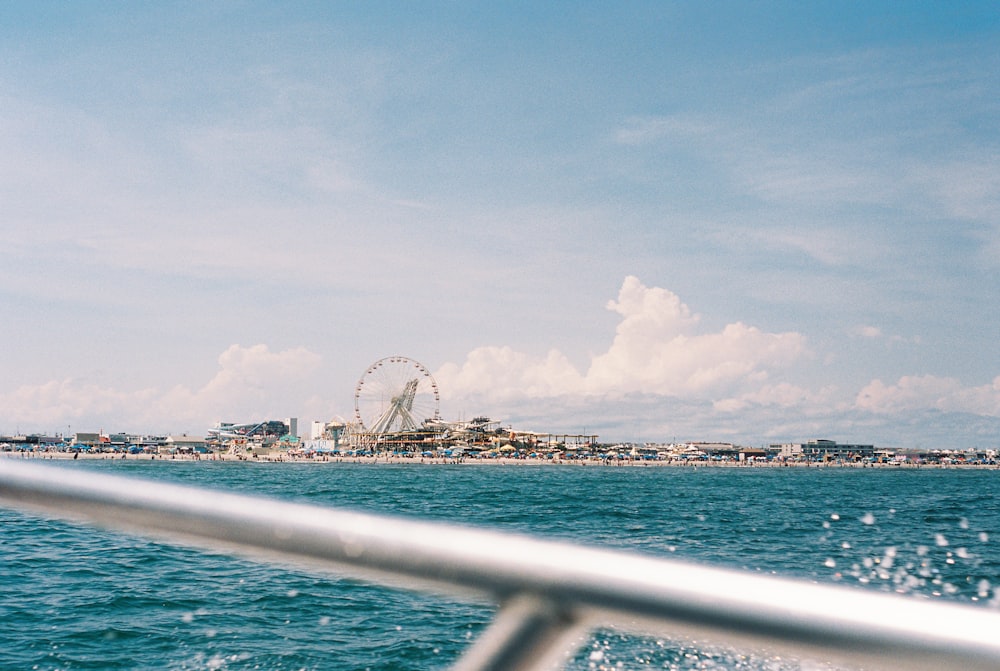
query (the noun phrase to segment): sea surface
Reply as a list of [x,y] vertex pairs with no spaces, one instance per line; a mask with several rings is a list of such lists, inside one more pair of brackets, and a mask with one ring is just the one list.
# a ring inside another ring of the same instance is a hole
[[[490,527],[764,573],[912,594],[997,609],[1000,586],[1000,472],[988,470],[811,468],[625,467],[527,465],[289,464],[88,460],[52,466],[230,490],[314,504]],[[0,508],[0,669],[353,670],[446,669],[491,620],[494,607],[484,602],[452,600],[367,584],[333,575],[249,561],[47,519]],[[663,638],[648,638],[609,628],[596,632],[569,664],[568,669],[825,669],[810,662],[754,656],[726,649],[704,649]]]

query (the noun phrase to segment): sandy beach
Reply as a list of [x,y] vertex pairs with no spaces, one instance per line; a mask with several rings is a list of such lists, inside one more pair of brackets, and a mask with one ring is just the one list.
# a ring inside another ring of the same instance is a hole
[[270,454],[259,456],[244,456],[225,453],[199,454],[137,454],[73,452],[56,451],[48,452],[0,452],[0,458],[23,459],[35,461],[54,460],[130,460],[175,463],[202,462],[249,463],[278,463],[327,465],[344,463],[377,465],[382,464],[415,465],[528,466],[547,466],[617,468],[657,468],[664,467],[687,468],[827,468],[918,469],[923,468],[1000,469],[1000,465],[993,464],[892,462],[878,463],[836,461],[823,462],[707,460],[662,460],[604,459],[597,457],[581,459],[551,459],[536,457],[498,457],[494,458],[472,457],[451,458],[443,457],[406,457],[394,455],[365,456],[331,455],[298,456],[286,454]]

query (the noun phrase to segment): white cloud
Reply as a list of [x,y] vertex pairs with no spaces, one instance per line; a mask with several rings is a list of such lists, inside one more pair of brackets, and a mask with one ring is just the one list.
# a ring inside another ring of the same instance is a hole
[[710,397],[749,384],[758,384],[768,379],[771,370],[788,366],[806,353],[805,337],[797,333],[768,333],[736,321],[717,333],[698,333],[699,318],[677,296],[666,289],[645,286],[635,277],[626,277],[616,300],[609,301],[606,307],[622,316],[612,343],[607,351],[593,357],[586,374],[579,373],[564,355],[554,350],[541,360],[505,347],[485,347],[471,351],[463,365],[448,364],[435,374],[442,387],[458,395],[475,395],[495,399],[505,399],[517,396],[548,397],[567,395],[616,395],[642,393],[670,396]]
[[622,126],[614,131],[614,139],[617,143],[628,146],[641,146],[659,143],[670,138],[682,139],[710,137],[718,133],[720,129],[700,119],[678,116],[647,116],[645,117],[631,117],[626,119]]
[[609,302],[608,307],[623,316],[610,349],[604,354],[595,357],[587,374],[588,388],[598,392],[642,392],[668,395],[711,394],[743,381],[767,379],[769,368],[787,366],[806,352],[804,335],[792,332],[778,334],[766,333],[740,322],[728,324],[721,332],[700,334],[695,331],[700,317],[692,314],[676,295],[666,289],[645,287],[636,277],[627,277],[616,301]]
[[802,409],[831,408],[837,405],[836,398],[836,389],[832,387],[825,387],[821,389],[811,389],[805,388],[785,382],[774,384],[768,384],[754,390],[735,397],[718,400],[713,403],[713,408],[718,411],[730,413],[742,411],[754,406],[760,406],[789,409],[793,408]]
[[881,337],[882,333],[881,329],[879,327],[868,325],[860,325],[855,331],[856,335],[866,338],[877,338]]
[[1000,417],[1000,376],[996,377],[992,383],[975,387],[964,387],[957,379],[926,375],[901,377],[895,385],[887,385],[878,379],[872,381],[858,393],[855,404],[859,409],[878,414],[895,414],[919,410],[932,409],[948,412],[970,413],[987,416]]
[[[17,426],[3,427],[7,432],[22,427],[49,426],[51,431],[61,431],[79,421],[98,421],[91,418],[108,418],[122,411],[133,411],[155,400],[156,390],[147,389],[131,392],[123,392],[93,384],[72,379],[50,381],[39,385],[24,386],[0,396],[0,402],[9,421],[13,421]],[[89,427],[76,427],[80,430],[89,430],[108,427]]]
[[485,395],[493,399],[515,399],[521,397],[549,397],[584,391],[584,379],[564,355],[553,349],[544,359],[536,359],[507,347],[486,346],[477,348],[468,354],[465,363],[460,366],[452,363],[446,364],[434,375],[440,386],[442,383],[449,393],[459,397]]
[[[299,407],[300,387],[309,387],[308,380],[318,367],[322,357],[302,347],[272,353],[266,345],[243,346],[234,344],[218,357],[219,368],[214,377],[197,390],[182,385],[166,390],[151,388],[134,391],[121,391],[73,379],[68,379],[24,387],[0,396],[0,407],[4,408],[6,417],[18,424],[60,431],[67,425],[76,425],[73,430],[117,430],[202,432],[221,419],[269,419],[295,415]],[[17,427],[3,427],[8,431]]]
[[213,378],[199,390],[192,391],[185,387],[175,387],[160,399],[163,410],[183,416],[206,416],[209,412],[216,421],[236,414],[240,417],[267,419],[281,408],[281,398],[293,391],[294,387],[318,367],[321,357],[301,347],[280,352],[271,352],[267,346],[262,344],[246,347],[234,344],[218,357],[219,369]]
[[921,340],[920,336],[905,337],[897,334],[886,334],[880,327],[869,325],[859,325],[849,330],[849,334],[853,337],[881,341],[890,345],[902,344],[919,344]]

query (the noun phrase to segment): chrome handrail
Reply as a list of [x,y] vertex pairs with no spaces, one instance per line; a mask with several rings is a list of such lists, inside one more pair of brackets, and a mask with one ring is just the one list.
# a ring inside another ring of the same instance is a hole
[[0,459],[0,503],[59,517],[261,559],[291,561],[393,585],[488,596],[501,605],[493,622],[453,667],[458,671],[544,670],[564,663],[591,629],[611,625],[642,632],[691,637],[763,651],[889,669],[1000,669],[1000,613],[984,608],[754,574],[631,553],[539,539],[523,535],[346,511],[216,491]]

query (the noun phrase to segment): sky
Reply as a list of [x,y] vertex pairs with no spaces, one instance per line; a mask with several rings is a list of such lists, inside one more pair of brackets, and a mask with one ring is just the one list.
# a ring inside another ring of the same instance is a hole
[[353,416],[355,386],[372,362],[397,354],[421,362],[435,377],[444,420],[487,416],[519,430],[598,434],[606,442],[724,441],[755,445],[820,438],[906,448],[1000,448],[1000,8],[993,2],[364,2],[14,2],[0,3],[0,389],[0,434],[92,431],[203,434],[216,423],[299,417],[299,425]]

